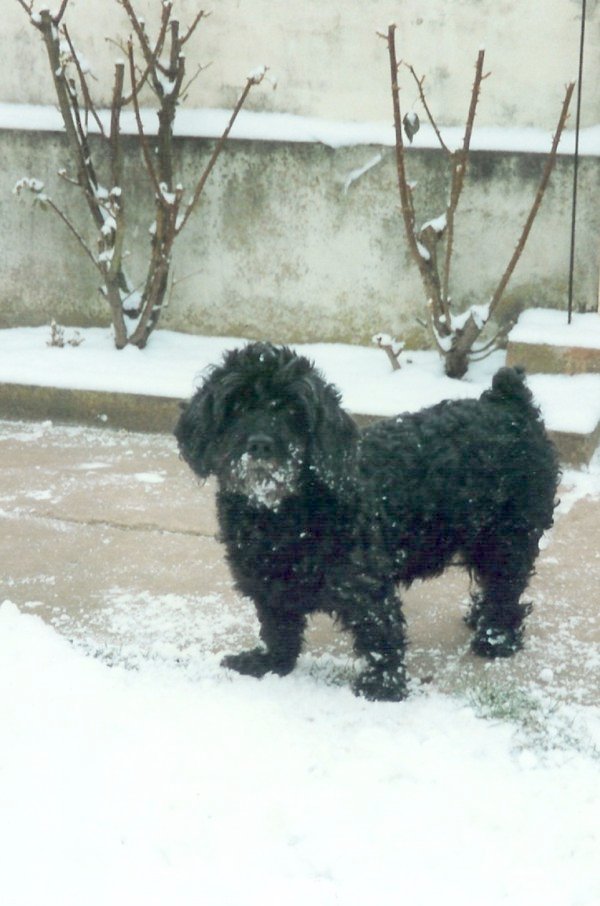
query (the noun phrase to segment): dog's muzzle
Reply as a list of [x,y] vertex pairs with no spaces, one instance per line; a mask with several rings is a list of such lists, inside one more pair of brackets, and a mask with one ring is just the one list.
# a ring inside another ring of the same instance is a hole
[[295,449],[289,451],[289,455],[283,460],[275,457],[268,438],[249,438],[248,450],[230,464],[227,475],[221,475],[221,483],[228,492],[239,494],[247,498],[251,505],[277,511],[285,498],[295,493],[298,483],[301,465],[300,451]]

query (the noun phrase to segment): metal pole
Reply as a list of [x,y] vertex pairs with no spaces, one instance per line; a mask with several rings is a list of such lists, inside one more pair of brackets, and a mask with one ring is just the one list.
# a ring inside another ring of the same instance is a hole
[[586,13],[586,0],[582,0],[582,11],[580,37],[578,82],[576,113],[574,160],[573,175],[571,226],[571,238],[569,272],[568,291],[568,325],[572,318],[573,296],[574,270],[576,224],[579,157],[579,141],[583,72],[584,45]]

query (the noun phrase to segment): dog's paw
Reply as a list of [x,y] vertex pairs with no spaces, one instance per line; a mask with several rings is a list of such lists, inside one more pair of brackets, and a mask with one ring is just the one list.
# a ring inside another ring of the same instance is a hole
[[391,670],[368,668],[359,675],[353,685],[353,690],[356,695],[371,701],[400,701],[407,697],[408,692],[405,673],[403,668]]
[[293,669],[294,664],[287,664],[277,660],[265,649],[258,647],[257,648],[225,656],[221,662],[221,666],[234,670],[241,674],[260,678],[270,672],[280,675],[285,675]]
[[478,656],[490,659],[511,657],[523,647],[523,629],[502,629],[491,627],[479,627],[471,642],[471,651]]
[[476,630],[483,613],[484,597],[479,591],[475,593],[471,594],[471,606],[463,619],[466,625],[472,630]]

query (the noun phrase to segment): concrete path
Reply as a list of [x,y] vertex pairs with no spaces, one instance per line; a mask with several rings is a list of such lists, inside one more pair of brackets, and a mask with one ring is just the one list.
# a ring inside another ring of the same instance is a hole
[[[8,598],[24,611],[38,614],[75,642],[107,660],[125,663],[151,657],[183,661],[209,659],[213,665],[223,653],[256,642],[256,626],[252,607],[234,592],[216,535],[213,485],[200,486],[178,457],[174,441],[169,435],[149,435],[30,422],[0,422],[0,556],[3,567],[0,585],[0,602]],[[453,569],[440,579],[416,585],[403,595],[411,642],[408,664],[412,678],[442,691],[472,692],[493,699],[499,689],[537,691],[558,702],[600,705],[600,497],[579,499],[567,512],[559,512],[555,526],[547,538],[529,594],[536,607],[529,621],[525,650],[509,661],[486,663],[468,652],[469,633],[461,619],[468,602],[468,580],[461,570]],[[352,668],[351,649],[345,636],[328,618],[317,617],[312,622],[302,663],[321,681]]]

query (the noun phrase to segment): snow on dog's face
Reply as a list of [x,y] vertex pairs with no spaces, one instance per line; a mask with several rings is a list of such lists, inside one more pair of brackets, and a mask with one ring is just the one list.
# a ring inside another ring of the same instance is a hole
[[266,409],[257,408],[255,402],[243,398],[232,401],[232,411],[222,435],[220,445],[221,456],[215,471],[222,491],[245,496],[252,507],[266,507],[275,511],[279,508],[284,498],[297,492],[299,485],[306,452],[306,430],[304,417],[292,402],[270,400]]
[[280,464],[270,461],[255,460],[250,454],[245,453],[234,465],[224,483],[229,491],[246,497],[250,503],[256,507],[262,506],[277,511],[284,498],[295,492],[297,485],[298,471],[293,457],[286,463]]
[[347,480],[353,459],[356,434],[354,423],[341,408],[337,391],[324,381],[309,360],[284,347],[277,347],[264,343],[255,343],[227,354],[222,365],[214,368],[182,414],[175,432],[182,456],[200,477],[216,474],[222,492],[243,495],[251,506],[277,510],[286,497],[299,492],[302,482],[316,479],[333,488]]

